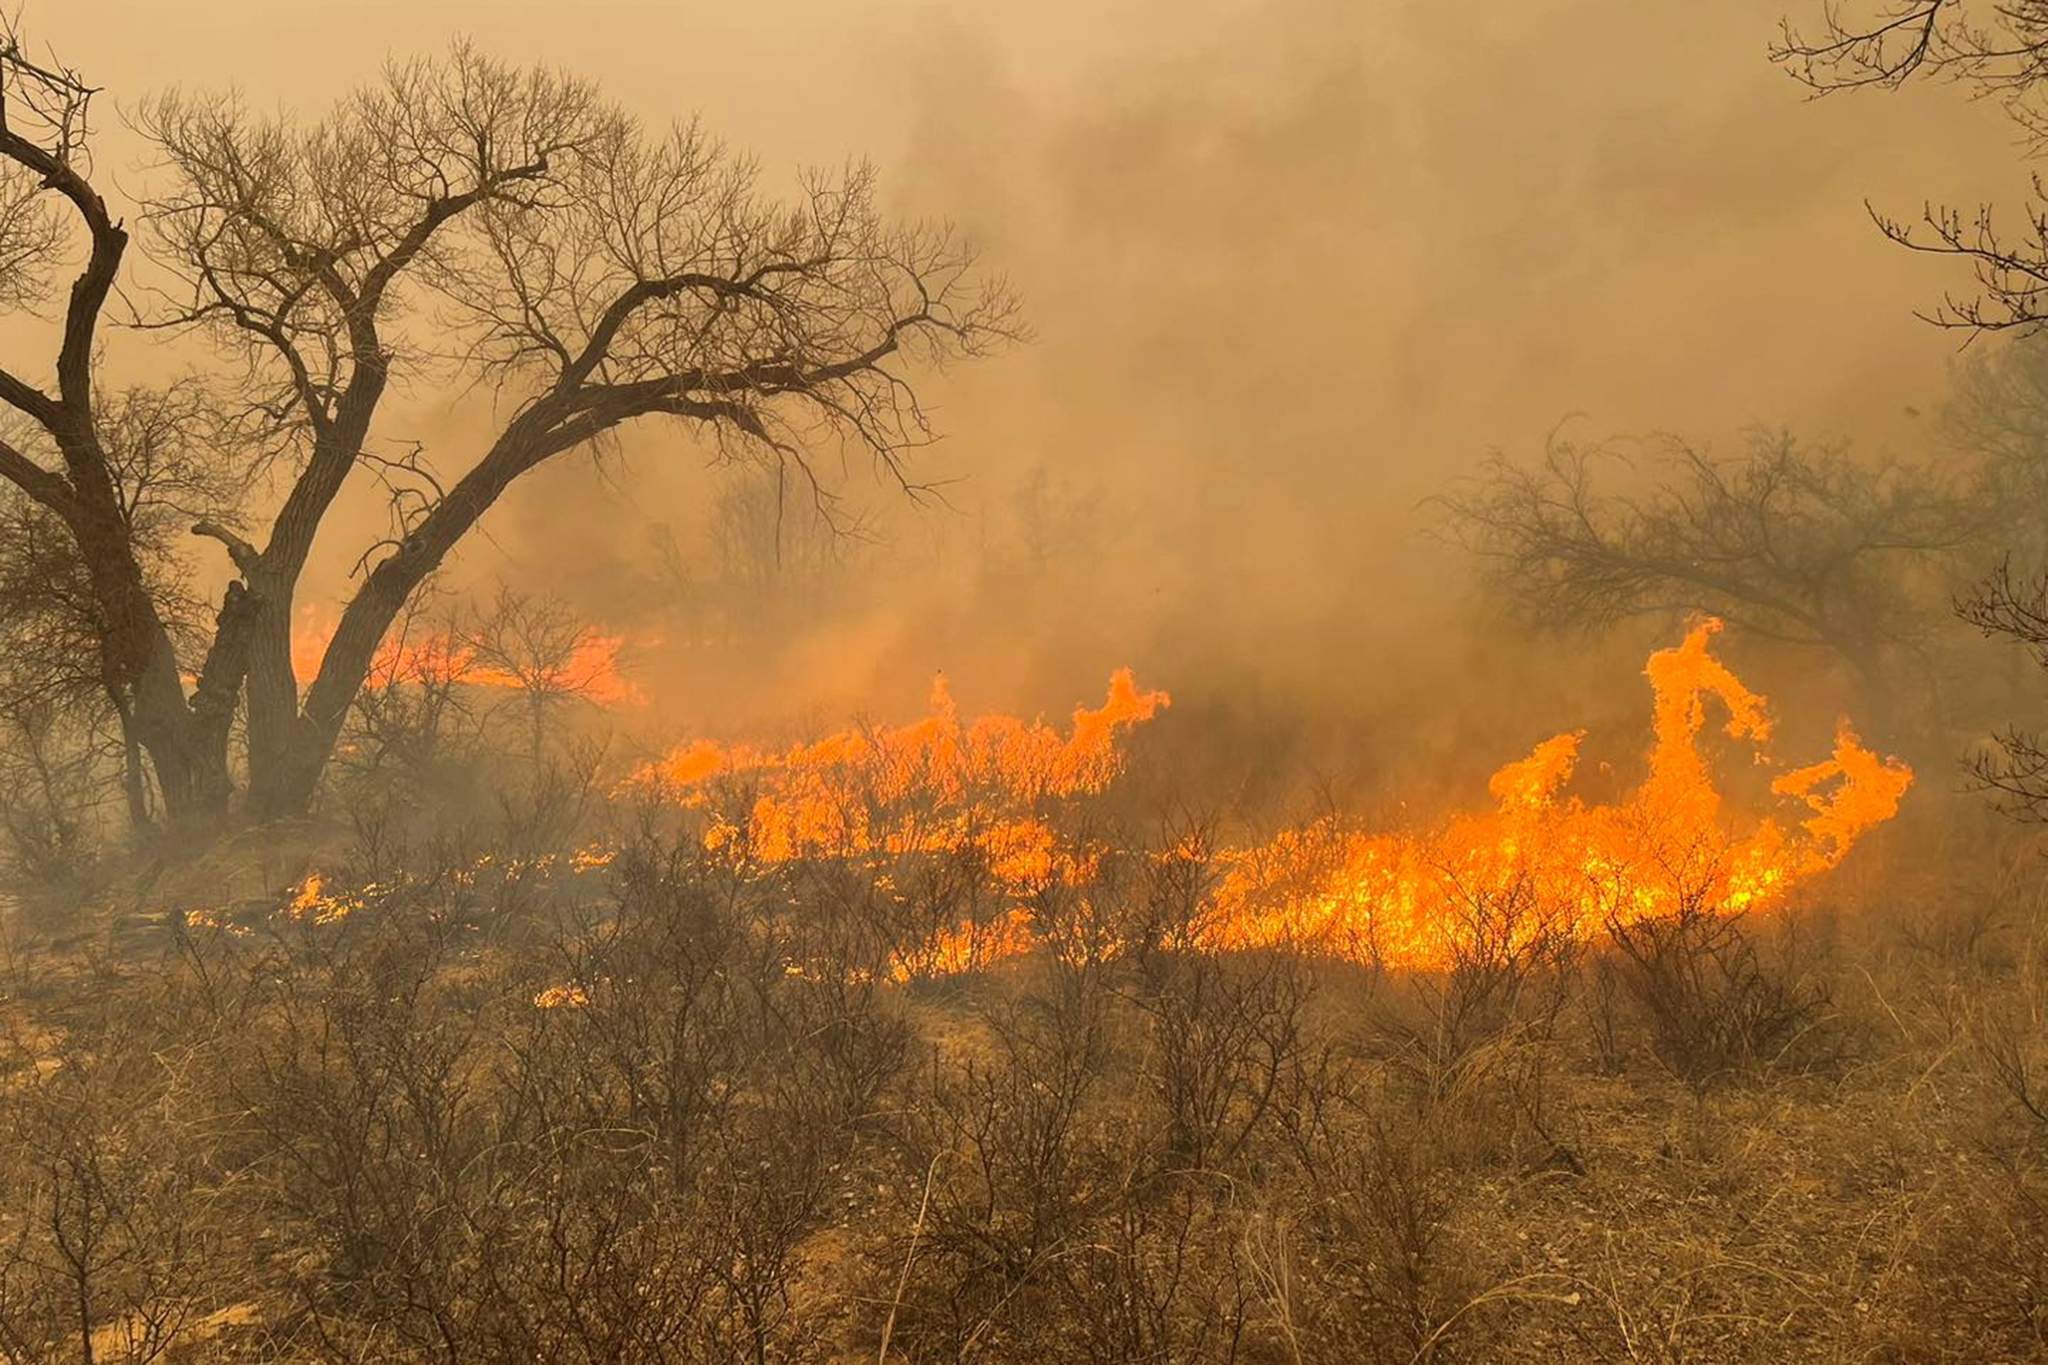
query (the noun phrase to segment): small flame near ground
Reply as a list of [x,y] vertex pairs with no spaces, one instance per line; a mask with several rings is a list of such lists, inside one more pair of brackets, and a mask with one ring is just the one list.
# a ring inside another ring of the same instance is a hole
[[[1734,914],[1779,905],[1795,886],[1837,865],[1864,831],[1893,817],[1913,778],[1909,767],[1866,749],[1845,720],[1827,759],[1783,772],[1770,784],[1776,810],[1727,812],[1700,742],[1711,702],[1726,714],[1722,729],[1770,763],[1768,708],[1710,650],[1721,622],[1707,619],[1648,661],[1654,732],[1645,781],[1618,801],[1596,805],[1566,794],[1584,732],[1562,732],[1492,774],[1493,809],[1456,814],[1430,830],[1381,834],[1334,816],[1248,846],[1211,848],[1194,840],[1156,856],[1201,863],[1211,874],[1194,946],[1223,951],[1292,944],[1362,962],[1419,969],[1449,965],[1458,942],[1513,907],[1508,933],[1593,936],[1610,926],[1692,909]],[[697,741],[638,771],[631,783],[674,803],[705,808],[704,847],[738,861],[764,866],[812,857],[865,860],[886,880],[885,858],[973,849],[1016,903],[991,920],[956,926],[901,954],[899,976],[963,972],[1037,945],[1029,898],[1053,881],[1085,886],[1104,851],[1059,837],[1047,815],[1059,801],[1103,790],[1122,770],[1121,736],[1171,704],[1166,692],[1140,690],[1128,668],[1113,675],[1103,706],[1076,710],[1069,731],[998,715],[963,721],[942,679],[925,718],[904,726],[849,730],[781,752]],[[710,806],[714,784],[750,788],[752,801],[736,814]]]

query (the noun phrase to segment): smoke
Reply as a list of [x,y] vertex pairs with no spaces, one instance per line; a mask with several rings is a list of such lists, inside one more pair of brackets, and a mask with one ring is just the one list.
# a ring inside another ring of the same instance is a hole
[[[2017,161],[1997,114],[1940,89],[1812,103],[1764,57],[1782,5],[1646,6],[1623,0],[1544,0],[1484,7],[1326,0],[1052,0],[1025,7],[785,0],[742,7],[441,0],[342,7],[208,0],[173,8],[102,2],[37,8],[35,26],[121,100],[171,82],[243,85],[252,103],[315,108],[393,54],[435,49],[465,31],[500,55],[573,68],[651,119],[692,112],[772,168],[873,156],[905,214],[954,218],[1019,287],[1035,337],[1025,347],[931,379],[926,389],[945,440],[915,466],[939,493],[917,507],[858,458],[820,468],[863,532],[766,607],[735,599],[710,532],[736,476],[671,431],[639,432],[601,470],[574,456],[515,489],[450,571],[457,590],[503,579],[560,593],[608,627],[638,632],[660,725],[703,730],[815,710],[906,712],[942,669],[967,707],[1065,710],[1121,663],[1178,696],[1177,723],[1291,731],[1297,752],[1432,752],[1483,739],[1493,757],[1584,713],[1527,715],[1584,684],[1578,663],[1552,658],[1514,691],[1520,720],[1479,718],[1500,688],[1508,648],[1477,630],[1461,556],[1431,538],[1425,501],[1493,448],[1531,452],[1569,411],[1601,431],[1668,430],[1727,447],[1755,421],[1910,450],[1954,343],[1910,315],[1950,281],[1878,240],[1861,201],[1908,212],[1924,197],[2010,197]],[[459,469],[484,428],[484,400],[415,391],[391,426]],[[339,593],[376,501],[364,496],[323,544],[314,593]]]

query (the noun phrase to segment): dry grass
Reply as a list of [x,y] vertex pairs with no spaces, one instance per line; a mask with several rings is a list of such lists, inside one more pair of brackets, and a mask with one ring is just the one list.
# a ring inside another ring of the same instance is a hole
[[[0,1219],[0,1353],[10,1360],[715,1361],[1867,1361],[2036,1359],[2048,1346],[2048,928],[2034,864],[1947,848],[1915,883],[1888,876],[1764,921],[1672,921],[1613,945],[1542,944],[1480,935],[1450,973],[1404,978],[1281,951],[1211,957],[1176,946],[1189,899],[1132,864],[1035,906],[1045,948],[971,977],[889,985],[890,954],[935,913],[998,903],[967,869],[893,868],[918,897],[877,895],[868,872],[818,863],[741,870],[649,837],[600,872],[528,848],[517,860],[443,848],[370,856],[310,844],[226,854],[113,904],[128,927],[10,941]],[[326,924],[276,913],[316,852],[360,905]],[[213,915],[183,917],[209,883],[232,889]]]

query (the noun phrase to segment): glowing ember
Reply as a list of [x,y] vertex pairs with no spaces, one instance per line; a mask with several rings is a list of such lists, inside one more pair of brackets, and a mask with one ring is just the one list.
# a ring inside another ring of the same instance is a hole
[[[325,879],[318,871],[308,873],[282,912],[288,918],[324,926],[336,923],[363,907],[362,895],[353,893],[335,894],[325,890]],[[378,889],[374,886],[365,890],[373,894]]]
[[322,901],[323,877],[317,872],[309,872],[287,907],[287,911],[295,916],[301,916],[313,912]]
[[607,867],[616,859],[617,850],[603,845],[590,844],[576,850],[571,856],[571,870],[579,874],[596,871]]
[[589,997],[584,988],[573,983],[547,987],[536,994],[533,999],[533,1006],[540,1009],[579,1008],[589,1005]]

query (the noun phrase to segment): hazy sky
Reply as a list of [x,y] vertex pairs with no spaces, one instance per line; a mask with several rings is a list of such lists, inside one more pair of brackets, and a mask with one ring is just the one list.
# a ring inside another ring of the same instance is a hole
[[[1956,343],[1910,316],[1958,279],[1877,239],[1862,201],[1911,215],[1924,197],[2018,199],[2026,173],[1997,114],[1941,87],[1812,102],[1764,57],[1782,7],[1818,1],[1534,0],[1456,6],[1422,0],[1041,0],[1032,4],[764,0],[742,5],[609,0],[187,0],[29,0],[26,20],[118,101],[171,83],[240,85],[255,105],[316,109],[390,55],[430,51],[464,32],[498,55],[574,69],[650,119],[693,113],[773,170],[872,156],[903,212],[953,217],[1016,282],[1036,340],[934,385],[945,442],[922,472],[957,479],[955,509],[890,523],[901,546],[973,541],[1034,467],[1104,515],[1090,533],[1096,594],[996,628],[935,607],[853,622],[809,647],[849,687],[945,668],[991,679],[1053,657],[1083,691],[1115,662],[1316,674],[1371,658],[1444,604],[1445,552],[1420,538],[1417,503],[1493,448],[1531,454],[1564,414],[1584,411],[1589,432],[1671,430],[1728,447],[1748,423],[1781,423],[1909,453]],[[687,517],[704,490],[700,459],[663,439],[643,445],[624,481],[604,488],[581,467],[552,470],[502,505],[464,559],[472,575],[545,575],[596,603],[639,551],[647,523]],[[421,395],[391,428],[425,432],[446,467],[461,468],[468,426]],[[329,577],[356,552],[325,545]]]

